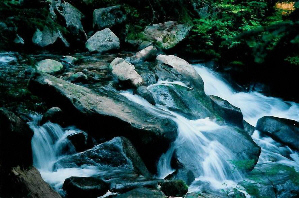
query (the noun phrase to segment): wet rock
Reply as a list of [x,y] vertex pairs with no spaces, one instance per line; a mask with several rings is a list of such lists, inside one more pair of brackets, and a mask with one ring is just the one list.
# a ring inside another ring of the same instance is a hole
[[63,185],[63,189],[66,191],[68,196],[71,197],[80,197],[95,198],[104,195],[109,189],[109,184],[100,179],[91,177],[71,177],[67,179],[66,179]]
[[0,168],[9,168],[15,166],[19,166],[26,167],[32,165],[32,160],[31,139],[34,133],[30,130],[29,126],[13,113],[3,108],[0,108],[0,164]]
[[243,115],[240,109],[232,105],[227,101],[217,96],[210,96],[210,97],[215,103],[215,105],[218,105],[219,112],[222,117],[229,123],[237,126],[243,129],[244,128],[243,123]]
[[79,10],[69,3],[68,2],[64,2],[59,5],[56,5],[60,8],[57,8],[57,10],[61,15],[63,17],[66,24],[67,29],[71,32],[70,33],[77,37],[81,35],[82,37],[86,39],[86,35],[82,25],[81,21],[84,16]]
[[57,123],[59,124],[63,123],[63,114],[62,110],[58,107],[53,107],[48,110],[47,111],[43,116],[41,121],[41,125],[49,121],[53,123]]
[[70,56],[64,56],[62,60],[63,61],[67,63],[72,65],[76,63],[77,60],[78,62],[78,59],[74,57]]
[[88,39],[85,45],[87,49],[91,52],[98,52],[100,53],[112,50],[115,50],[120,48],[120,43],[119,38],[108,28],[104,28],[106,29],[97,32],[91,37]]
[[[147,62],[137,61],[133,61],[133,63],[138,74],[142,77],[143,81],[143,86],[148,86],[157,82],[157,79],[155,74],[152,68],[155,67],[155,63],[153,62]],[[131,60],[132,62],[132,59]]]
[[279,142],[280,142],[294,149],[299,150],[299,123],[293,120],[291,120],[269,116],[265,116],[265,117],[260,118],[257,123],[256,129],[260,131],[263,134],[271,137]]
[[81,129],[91,134],[94,138],[124,136],[131,140],[148,167],[154,172],[156,163],[162,153],[166,151],[171,143],[177,138],[177,125],[171,120],[154,114],[135,103],[130,101],[125,97],[111,90],[103,89],[98,89],[98,93],[96,94],[87,88],[70,83],[47,74],[38,74],[30,79],[29,88],[33,94],[34,93],[42,97],[47,101],[60,107],[71,119]]
[[135,189],[126,193],[116,196],[116,198],[131,198],[135,197],[144,198],[165,198],[165,196],[162,192],[158,190],[154,190],[146,188],[139,188]]
[[144,98],[146,100],[153,105],[155,105],[155,100],[152,94],[147,88],[148,87],[143,86],[139,86],[141,87],[138,87],[136,93],[137,91],[137,94]]
[[33,36],[32,41],[34,44],[40,47],[46,47],[55,43],[60,39],[63,43],[65,47],[69,47],[69,43],[67,42],[63,36],[60,31],[56,30],[52,30],[46,26],[45,26],[42,31],[39,29],[37,29]]
[[[188,118],[193,119],[203,118],[210,117],[214,117],[212,110],[211,101],[209,106],[208,104],[209,100],[205,95],[201,95],[197,90],[191,90],[187,87],[175,84],[164,85],[155,85],[148,88],[153,95],[156,104],[162,105],[166,107],[170,110],[178,113]],[[205,99],[208,103],[203,102]]]
[[63,67],[63,65],[59,62],[55,60],[50,59],[46,59],[44,60],[43,60],[37,63],[36,67],[38,71],[46,73],[50,73],[51,74],[56,73],[62,71]]
[[[207,139],[212,140],[208,147],[225,148],[226,152],[222,155],[229,155],[231,160],[227,161],[222,159],[222,164],[224,171],[224,175],[231,175],[233,171],[238,171],[242,173],[248,172],[252,170],[255,166],[259,158],[261,150],[259,146],[255,143],[247,133],[239,128],[235,127],[220,126],[212,130],[208,128],[206,129],[202,129],[201,132]],[[177,168],[177,170],[170,178],[180,179],[186,182],[186,183],[190,183],[190,179],[192,179],[190,171],[192,172],[195,178],[199,177],[203,174],[202,169],[198,168],[198,164],[205,160],[205,153],[210,151],[206,151],[207,148],[196,145],[190,145],[182,145],[177,149],[175,151],[174,159],[178,165],[173,168]],[[198,156],[194,157],[193,152],[195,146],[197,150],[201,148],[202,156]],[[211,168],[217,168],[212,164],[210,164]],[[221,149],[217,152],[222,152]],[[220,158],[222,157],[220,154]]]
[[249,175],[250,180],[245,180],[238,184],[243,186],[248,194],[253,197],[274,197],[281,198],[294,197],[294,198],[299,196],[299,188],[298,183],[299,173],[295,171],[294,167],[290,167],[282,164],[276,163],[263,163],[265,164],[258,165]]
[[82,72],[78,72],[74,74],[73,73],[70,77],[69,76],[67,80],[71,82],[81,82],[83,83],[88,81],[88,79],[87,75],[86,75]]
[[163,49],[170,49],[174,47],[180,42],[186,38],[191,28],[191,26],[183,24],[179,24],[173,21],[169,21],[164,23],[154,24],[151,26],[147,26],[144,31],[145,40],[154,41],[157,43],[157,46]]
[[128,82],[128,84],[131,84],[131,86],[136,87],[140,86],[143,82],[143,80],[141,76],[136,72],[134,65],[133,65],[130,63],[121,58],[115,58],[110,64],[110,68],[113,75],[114,76],[121,82],[125,83]]
[[16,197],[38,198],[42,197],[61,198],[61,196],[50,187],[42,178],[40,174],[36,168],[32,167],[24,168],[20,168],[19,166],[15,167],[8,171],[2,172],[0,164],[0,197],[7,198]]
[[70,142],[72,143],[75,148],[76,152],[82,152],[93,147],[93,144],[91,139],[89,139],[88,134],[87,134],[84,132],[78,132],[73,134],[72,134],[67,137]]
[[195,179],[194,173],[190,170],[188,170],[183,166],[185,165],[181,164],[180,165],[178,161],[177,163],[179,164],[174,164],[173,165],[172,167],[176,168],[176,171],[166,177],[165,179],[170,180],[180,180],[184,181],[187,185],[191,185],[191,184]]
[[153,60],[155,58],[156,58],[158,52],[157,48],[151,45],[152,46],[149,46],[143,49],[136,53],[136,55],[132,58],[138,61]]
[[126,15],[124,11],[122,9],[120,5],[115,5],[117,6],[106,7],[108,8],[102,8],[94,10],[93,15],[93,25],[98,29],[109,28],[115,25],[123,23],[126,19]]
[[161,184],[161,191],[167,196],[181,197],[187,194],[188,190],[188,186],[183,182],[185,181],[179,180],[176,180],[172,181],[168,181]]
[[154,189],[158,189],[158,185],[165,182],[163,181],[165,180],[146,180],[144,181],[136,181],[130,182],[126,181],[122,181],[119,183],[111,183],[110,191],[113,192],[122,193],[127,192],[134,189],[139,188],[145,187],[148,188]]
[[243,121],[243,125],[244,129],[250,136],[254,133],[255,129],[255,127],[251,125],[247,122],[244,120]]
[[180,74],[193,84],[197,87],[196,88],[201,90],[202,92],[203,90],[203,81],[202,79],[193,67],[186,61],[176,56],[172,55],[158,55],[156,59],[162,63],[166,65],[171,67]]
[[91,149],[84,152],[79,153],[69,156],[65,157],[58,161],[55,165],[56,168],[69,168],[74,167],[93,166],[97,167],[101,170],[114,170],[116,169],[130,171],[134,173],[139,173],[145,176],[150,176],[150,174],[133,146],[130,141],[125,138],[121,137],[116,137],[109,141],[98,145]]

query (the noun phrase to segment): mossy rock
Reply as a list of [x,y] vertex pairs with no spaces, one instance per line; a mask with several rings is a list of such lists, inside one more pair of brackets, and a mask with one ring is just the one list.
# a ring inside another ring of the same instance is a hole
[[51,74],[56,73],[62,70],[63,69],[63,65],[59,62],[51,59],[46,59],[41,61],[40,62],[36,64],[38,65],[36,67],[38,71],[45,73],[47,73]]
[[161,184],[161,190],[165,195],[170,196],[181,197],[188,193],[188,187],[185,183],[184,181],[180,180],[174,180],[176,181],[172,181],[166,182]]

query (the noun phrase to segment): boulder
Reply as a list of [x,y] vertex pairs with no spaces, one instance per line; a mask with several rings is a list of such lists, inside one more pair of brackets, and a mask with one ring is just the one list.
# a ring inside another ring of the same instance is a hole
[[53,30],[49,28],[46,26],[45,25],[42,31],[39,29],[36,30],[32,38],[32,42],[36,45],[40,47],[46,47],[55,43],[60,39],[63,43],[65,47],[69,47],[69,44],[65,39],[59,30]]
[[122,9],[120,5],[115,5],[117,6],[113,6],[105,8],[95,9],[93,13],[93,26],[100,30],[104,28],[109,28],[115,25],[123,23],[126,19],[126,15],[124,11]]
[[154,24],[151,26],[147,26],[144,31],[144,36],[146,40],[152,41],[156,42],[157,46],[163,49],[170,49],[174,47],[180,42],[186,38],[191,28],[191,26],[184,24],[179,24],[173,21],[169,21],[164,23]]
[[62,110],[58,107],[53,107],[49,109],[48,109],[44,115],[43,116],[41,121],[41,125],[49,121],[53,123],[58,123],[58,124],[62,123],[63,118],[63,114]]
[[50,73],[51,74],[56,73],[62,71],[63,67],[63,65],[59,62],[55,60],[50,59],[46,59],[44,60],[43,60],[37,63],[36,67],[38,71],[46,73]]
[[263,134],[271,137],[277,141],[281,143],[299,151],[299,122],[282,118],[279,118],[270,116],[267,116],[260,118],[257,123],[256,129],[258,130]]
[[170,144],[177,138],[177,125],[170,119],[156,115],[137,104],[128,100],[127,98],[114,91],[106,89],[98,89],[97,95],[89,89],[62,80],[48,74],[37,74],[29,81],[29,88],[31,92],[40,96],[50,103],[55,104],[63,110],[79,128],[89,133],[95,138],[123,136],[127,137],[135,146],[148,167],[155,171],[156,163],[162,153],[166,152]]
[[137,173],[149,178],[150,174],[139,156],[137,152],[129,140],[123,137],[116,137],[109,141],[98,145],[93,148],[86,151],[69,156],[65,157],[61,159],[55,163],[55,168],[70,168],[88,166],[94,166],[103,171],[113,171],[113,172],[117,170],[127,172]]
[[115,58],[110,64],[110,68],[113,75],[114,76],[121,82],[125,83],[128,82],[131,86],[136,87],[140,86],[143,82],[143,80],[141,76],[136,72],[134,65],[133,65],[130,63],[121,58]]
[[211,95],[210,97],[217,107],[214,108],[218,108],[221,116],[222,116],[224,120],[230,124],[237,126],[243,129],[244,128],[243,121],[243,115],[240,109],[239,108],[232,105],[227,101],[217,96],[215,96]]
[[67,135],[68,140],[72,143],[75,148],[76,152],[82,152],[93,147],[92,139],[90,139],[86,133],[81,131],[82,132],[77,132],[72,134],[68,136]]
[[168,181],[161,184],[161,191],[167,196],[178,197],[182,197],[187,194],[188,190],[188,186],[186,185],[184,181],[180,180],[174,180],[172,181]]
[[97,32],[92,36],[88,39],[85,45],[87,49],[91,52],[97,52],[102,53],[107,51],[119,49],[120,47],[120,41],[118,37],[108,28],[104,28],[106,29]]
[[185,60],[173,55],[158,55],[156,59],[160,62],[170,67],[171,67],[189,81],[196,86],[196,88],[203,92],[203,81],[202,79],[193,67],[192,65],[191,65],[186,61]]
[[216,118],[217,112],[213,110],[213,104],[209,98],[204,94],[195,89],[191,89],[185,86],[177,84],[157,84],[159,85],[148,86],[148,90],[152,93],[155,103],[166,107],[170,110],[178,113],[190,119],[196,119],[209,117],[212,118]]
[[135,197],[144,198],[165,198],[165,196],[162,191],[156,190],[145,188],[138,188],[133,190],[132,190],[126,193],[116,196],[116,198],[131,198]]
[[105,194],[109,189],[109,184],[100,179],[92,177],[71,177],[67,179],[66,179],[63,185],[63,188],[66,192],[69,197],[80,197],[93,198],[101,196]]
[[0,164],[0,168],[9,168],[14,166],[18,166],[25,167],[32,165],[32,160],[31,139],[33,137],[33,133],[30,129],[29,126],[13,113],[3,108],[0,108]]
[[264,163],[259,165],[252,171],[248,175],[250,179],[246,179],[237,184],[243,186],[247,193],[252,197],[275,197],[280,198],[299,197],[299,187],[298,183],[299,173],[292,167],[278,163]]
[[59,5],[59,8],[56,9],[61,15],[63,17],[66,24],[66,26],[70,33],[77,37],[81,35],[86,39],[86,35],[82,25],[81,21],[84,16],[79,10],[69,3],[67,2],[66,2],[56,5],[57,6]]
[[38,198],[42,197],[61,198],[61,196],[50,187],[42,178],[38,170],[32,166],[27,168],[14,167],[10,170],[6,170],[2,172],[0,164],[0,197],[6,198],[15,197]]

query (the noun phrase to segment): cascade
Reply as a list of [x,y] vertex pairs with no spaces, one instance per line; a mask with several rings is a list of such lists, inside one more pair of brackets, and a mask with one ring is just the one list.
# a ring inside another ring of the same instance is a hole
[[45,181],[55,188],[56,191],[63,193],[61,189],[64,181],[67,178],[74,176],[88,177],[94,175],[96,175],[98,171],[94,167],[78,168],[60,168],[54,171],[54,165],[56,161],[65,156],[70,155],[75,153],[75,149],[71,142],[66,138],[70,135],[80,131],[74,127],[63,128],[59,125],[54,123],[48,122],[42,125],[39,124],[41,120],[42,116],[40,115],[32,115],[32,121],[28,123],[30,127],[34,131],[34,135],[32,139],[33,165],[40,171],[41,175]]

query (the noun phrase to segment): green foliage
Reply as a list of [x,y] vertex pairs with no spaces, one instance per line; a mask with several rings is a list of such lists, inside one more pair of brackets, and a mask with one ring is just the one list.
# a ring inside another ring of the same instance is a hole
[[299,56],[287,56],[289,57],[285,58],[285,62],[286,61],[293,65],[297,65],[298,67],[299,63]]

